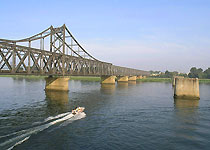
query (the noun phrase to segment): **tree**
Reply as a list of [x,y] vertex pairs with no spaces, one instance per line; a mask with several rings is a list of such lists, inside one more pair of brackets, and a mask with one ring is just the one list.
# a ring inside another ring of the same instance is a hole
[[209,79],[210,79],[210,68],[209,68],[205,70],[203,74],[203,77]]
[[173,73],[168,71],[167,69],[165,72],[165,77],[168,78],[172,78],[173,77]]
[[187,77],[188,75],[185,73],[180,73],[179,76]]
[[202,78],[203,76],[203,69],[199,68],[198,70],[196,67],[192,67],[190,70],[190,74],[189,72],[188,77],[193,78]]

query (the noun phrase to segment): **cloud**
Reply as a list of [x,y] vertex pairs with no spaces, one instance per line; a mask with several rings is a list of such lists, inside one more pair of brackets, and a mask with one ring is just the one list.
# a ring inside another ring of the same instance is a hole
[[166,69],[171,71],[176,70],[182,72],[187,72],[193,66],[197,65],[201,65],[201,67],[207,68],[210,64],[209,58],[207,57],[210,53],[208,50],[208,55],[205,53],[201,53],[204,51],[206,52],[206,48],[201,47],[193,43],[190,45],[186,43],[167,42],[155,41],[127,40],[119,40],[117,41],[113,39],[90,39],[92,40],[87,40],[82,44],[85,48],[89,52],[94,56],[100,60],[113,63],[113,64],[123,66],[140,69],[149,70],[160,70],[165,71]]

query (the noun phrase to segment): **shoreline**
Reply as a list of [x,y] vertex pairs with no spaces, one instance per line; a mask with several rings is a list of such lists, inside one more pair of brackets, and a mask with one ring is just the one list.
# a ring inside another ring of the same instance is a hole
[[[76,80],[87,81],[91,81],[100,82],[101,80],[101,78],[100,77],[84,76],[69,76],[70,78],[70,80]],[[135,81],[140,82],[172,82],[172,79],[170,78],[146,78],[144,79],[138,79]],[[0,75],[0,77],[6,77],[19,78],[23,78],[38,79],[43,79],[49,76],[43,76],[27,75]],[[199,83],[210,83],[210,79],[199,79]]]

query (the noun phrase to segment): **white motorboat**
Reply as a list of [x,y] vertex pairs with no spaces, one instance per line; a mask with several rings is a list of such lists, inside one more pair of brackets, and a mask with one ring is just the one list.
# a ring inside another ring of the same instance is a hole
[[80,113],[84,111],[85,107],[77,107],[77,108],[72,110],[72,114],[74,115]]

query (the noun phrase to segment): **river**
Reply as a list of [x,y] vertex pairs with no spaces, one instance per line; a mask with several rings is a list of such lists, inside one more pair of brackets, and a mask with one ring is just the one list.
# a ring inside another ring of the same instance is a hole
[[[39,79],[0,77],[0,149],[37,150],[44,150],[48,149],[53,150],[74,150],[79,149],[83,150],[104,149],[108,150],[147,149],[168,149],[172,150],[179,149],[188,149],[192,150],[203,149],[209,149],[210,145],[210,84],[200,84],[200,100],[174,100],[173,95],[173,89],[171,83],[161,82],[134,82],[112,85],[102,85],[98,82],[77,81],[69,80],[69,92],[44,92],[45,82],[43,79]],[[84,106],[86,112],[75,117],[71,117],[71,110],[77,106]]]

